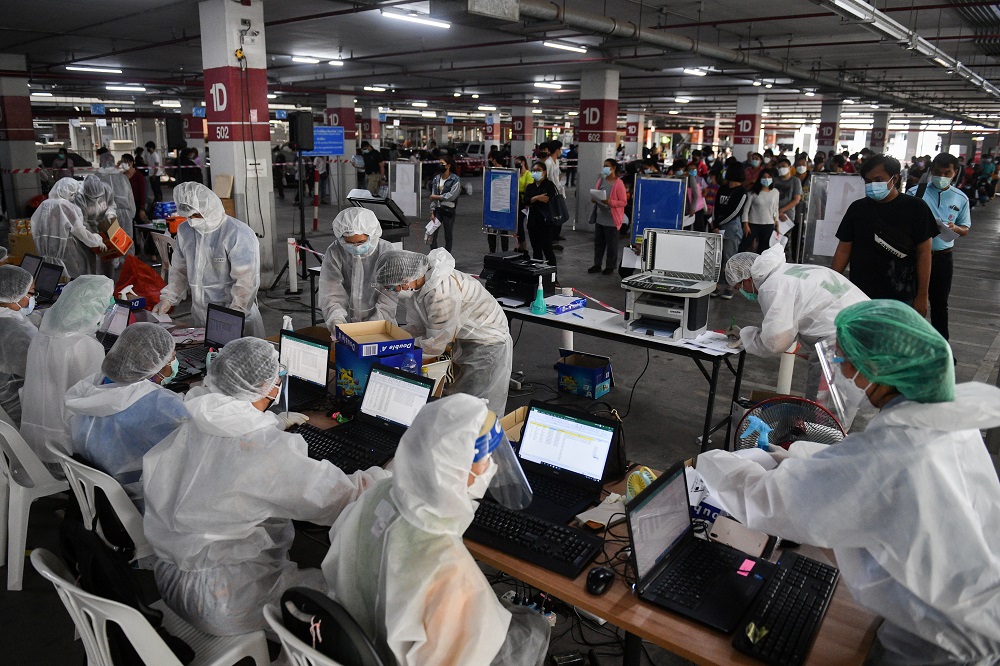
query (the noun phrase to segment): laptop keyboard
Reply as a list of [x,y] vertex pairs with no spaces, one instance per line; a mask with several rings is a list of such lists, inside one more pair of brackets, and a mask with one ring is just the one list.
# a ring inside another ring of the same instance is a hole
[[307,443],[309,457],[319,460],[328,460],[347,474],[357,471],[380,466],[387,462],[387,457],[377,457],[368,452],[363,451],[337,437],[333,437],[331,433],[307,424],[303,424],[298,426],[295,432],[303,437]]
[[332,435],[343,441],[349,437],[351,441],[362,442],[371,448],[389,455],[394,455],[399,443],[399,436],[393,433],[388,432],[378,427],[357,421],[353,421],[340,428],[344,428],[343,432]]
[[193,347],[182,350],[178,352],[178,355],[183,357],[184,359],[193,364],[198,364],[205,365],[207,358],[208,348],[201,346],[203,347]]
[[589,497],[591,493],[539,474],[526,473],[533,492],[556,504],[566,507],[573,507]]
[[684,550],[662,575],[650,592],[657,596],[688,608],[695,608],[700,603],[702,595],[711,581],[720,574],[737,568],[738,555],[722,550],[702,539],[690,539]]

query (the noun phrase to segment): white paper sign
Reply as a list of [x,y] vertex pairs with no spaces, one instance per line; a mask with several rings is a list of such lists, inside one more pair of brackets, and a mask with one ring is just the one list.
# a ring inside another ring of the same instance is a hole
[[512,179],[505,174],[493,174],[490,183],[491,187],[490,204],[489,211],[497,213],[509,213],[511,210],[511,187]]
[[840,224],[839,220],[828,220],[825,219],[816,221],[816,228],[813,249],[813,254],[817,256],[834,256],[840,240],[835,236]]

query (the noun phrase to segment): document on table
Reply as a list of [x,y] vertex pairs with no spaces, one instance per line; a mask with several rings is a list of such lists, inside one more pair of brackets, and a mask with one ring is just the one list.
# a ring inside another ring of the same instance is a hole
[[513,180],[507,173],[495,173],[491,175],[490,184],[491,190],[489,211],[497,213],[509,213],[511,210],[511,193]]
[[959,237],[958,233],[950,229],[947,223],[936,217],[937,224],[938,222],[939,232],[938,239],[944,242],[948,242],[953,241]]
[[724,355],[739,352],[738,348],[729,347],[730,339],[725,334],[712,331],[707,331],[693,339],[686,339],[682,341],[682,345],[698,349],[703,352],[713,355]]
[[590,195],[592,201],[607,201],[607,192],[602,189],[590,189]]

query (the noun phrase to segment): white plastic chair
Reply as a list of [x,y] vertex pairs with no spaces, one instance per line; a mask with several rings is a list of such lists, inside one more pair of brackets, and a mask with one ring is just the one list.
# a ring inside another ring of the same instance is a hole
[[0,421],[2,421],[16,427],[13,421],[2,407],[0,407]]
[[280,640],[284,654],[293,666],[342,666],[341,664],[315,650],[292,634],[284,625],[281,618],[271,606],[265,606],[263,610],[265,620]]
[[[102,490],[135,546],[133,561],[153,555],[153,549],[144,536],[142,520],[142,516],[120,484],[111,476],[70,457],[56,447],[49,445],[49,451],[55,455],[64,471],[69,485],[77,499],[81,512],[84,525],[89,529],[93,525],[96,514],[95,495],[95,487]],[[105,537],[100,521],[97,521],[97,533],[111,548],[116,547]]]
[[37,499],[69,490],[68,482],[55,479],[13,425],[0,420],[0,472],[3,478],[3,486],[0,490],[0,565],[7,564],[7,590],[18,591],[22,589],[28,521],[32,503]]
[[[155,630],[140,612],[128,606],[87,593],[77,586],[62,561],[51,553],[43,549],[35,549],[31,556],[32,564],[40,574],[54,584],[82,639],[89,666],[112,666],[106,625],[110,622],[118,625],[144,663],[159,666],[182,666],[180,662]],[[215,637],[198,631],[182,620],[159,601],[150,606],[164,613],[163,625],[170,634],[184,641],[197,654],[190,666],[220,665],[233,664],[247,657],[252,658],[258,666],[266,666],[270,663],[264,631],[225,637]]]
[[170,261],[170,253],[174,246],[175,241],[171,236],[162,233],[150,232],[151,236],[161,261],[160,271],[161,277],[164,281],[168,280]]

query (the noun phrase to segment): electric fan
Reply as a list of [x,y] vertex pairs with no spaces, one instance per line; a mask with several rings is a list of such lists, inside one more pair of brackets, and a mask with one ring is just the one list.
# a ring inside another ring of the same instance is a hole
[[816,402],[793,396],[780,396],[760,402],[747,411],[736,427],[734,441],[734,450],[758,447],[766,449],[768,444],[785,448],[793,442],[802,440],[834,445],[845,437],[845,431],[832,413]]
[[626,500],[630,501],[639,494],[657,478],[654,472],[645,466],[638,467],[629,474],[627,480]]

